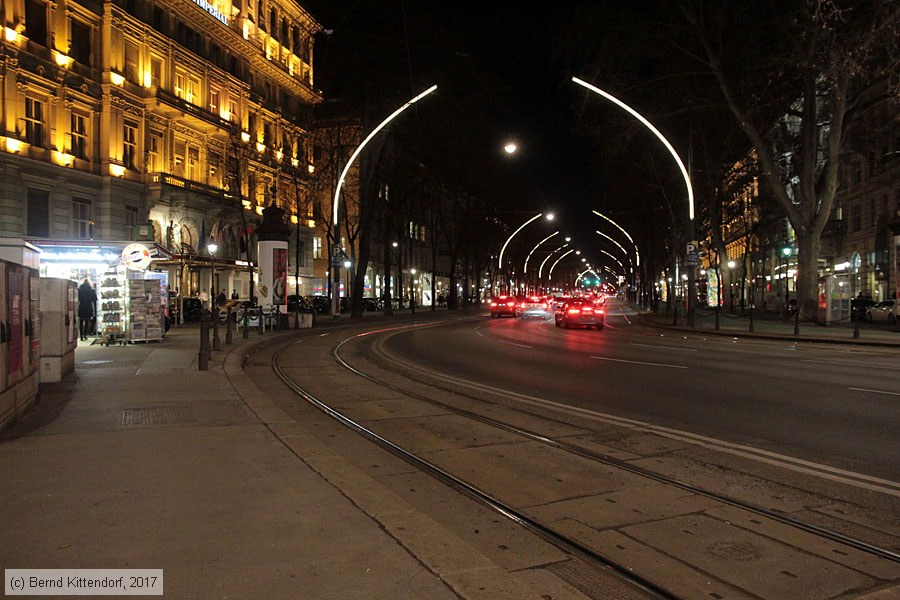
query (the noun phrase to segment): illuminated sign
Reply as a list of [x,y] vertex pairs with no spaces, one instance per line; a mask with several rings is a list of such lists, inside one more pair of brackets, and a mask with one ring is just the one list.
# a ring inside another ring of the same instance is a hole
[[205,0],[193,0],[195,4],[196,4],[222,23],[228,26],[228,17],[222,13],[214,6]]
[[149,265],[151,261],[150,251],[144,244],[134,243],[125,247],[122,252],[122,260],[127,269],[134,270],[145,270]]

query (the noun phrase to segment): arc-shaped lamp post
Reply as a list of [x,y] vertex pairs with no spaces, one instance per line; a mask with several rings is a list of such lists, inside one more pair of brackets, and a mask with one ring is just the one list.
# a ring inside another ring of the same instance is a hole
[[[515,230],[507,239],[501,248],[498,259],[498,274],[505,279],[502,271],[503,269],[503,257],[506,249],[512,239],[528,225],[543,216],[549,221],[553,221],[554,217],[553,213],[543,214],[545,213],[538,213],[526,221]],[[508,281],[506,283],[508,286]]]
[[[689,242],[693,243],[695,235],[695,214],[693,189],[687,169],[672,145],[658,129],[644,117],[631,107],[611,94],[577,77],[572,77],[572,81],[601,96],[610,101],[630,114],[644,125],[658,138],[673,157],[684,179],[687,191],[689,220],[688,225],[688,232]],[[690,271],[688,301],[687,311],[689,324],[693,327],[694,291],[694,265],[690,265]]]
[[344,166],[338,179],[333,200],[333,225],[335,233],[334,255],[331,260],[330,270],[333,274],[334,282],[332,289],[332,311],[336,318],[340,314],[339,285],[340,248],[338,242],[340,238],[339,227],[339,202],[341,190],[352,163],[376,134],[395,118],[411,106],[437,89],[437,85],[433,85],[426,90],[415,96],[397,109],[372,130],[353,152]]

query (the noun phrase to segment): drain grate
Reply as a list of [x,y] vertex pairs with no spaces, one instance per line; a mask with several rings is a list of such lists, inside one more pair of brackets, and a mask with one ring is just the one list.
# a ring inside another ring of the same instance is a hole
[[122,426],[151,426],[195,423],[197,420],[195,415],[191,408],[184,406],[165,406],[163,407],[152,407],[130,408],[124,410],[122,414]]
[[571,559],[564,562],[549,565],[547,569],[589,597],[596,600],[645,600],[656,597],[649,592],[625,580],[609,569],[587,564],[579,560]]

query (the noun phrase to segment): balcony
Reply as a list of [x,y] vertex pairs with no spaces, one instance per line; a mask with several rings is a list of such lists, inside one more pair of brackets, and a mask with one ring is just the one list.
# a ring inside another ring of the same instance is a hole
[[179,112],[212,126],[211,129],[230,131],[234,124],[230,121],[221,117],[221,116],[191,103],[162,88],[156,88],[155,98],[159,103],[175,109]]
[[149,176],[150,187],[157,187],[168,186],[195,193],[224,201],[230,200],[231,196],[225,190],[187,179],[168,173],[151,173]]

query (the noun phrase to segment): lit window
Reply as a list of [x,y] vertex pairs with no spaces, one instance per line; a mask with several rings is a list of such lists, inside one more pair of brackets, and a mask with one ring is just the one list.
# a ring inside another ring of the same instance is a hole
[[160,149],[162,144],[160,135],[156,133],[151,133],[148,137],[147,143],[148,157],[148,163],[147,168],[148,172],[157,172],[161,171]]
[[87,160],[87,143],[86,120],[84,116],[76,113],[72,111],[70,120],[71,138],[71,144],[70,153],[80,159]]
[[122,159],[125,167],[130,170],[135,170],[135,162],[137,143],[136,145],[137,133],[137,123],[126,121],[124,125],[123,134],[123,155]]
[[219,91],[215,89],[210,89],[209,96],[209,108],[210,112],[217,114],[219,113],[220,100],[219,97]]
[[313,259],[319,259],[323,258],[322,247],[322,238],[319,236],[314,236],[313,241]]
[[44,129],[43,102],[30,98],[26,98],[24,126],[25,139],[30,145],[38,147],[44,147]]
[[91,229],[90,210],[90,201],[76,198],[73,202],[73,215],[74,237],[77,239],[90,239],[92,233]]
[[188,146],[187,169],[187,173],[186,177],[191,180],[198,180],[199,174],[199,148],[192,146]]

